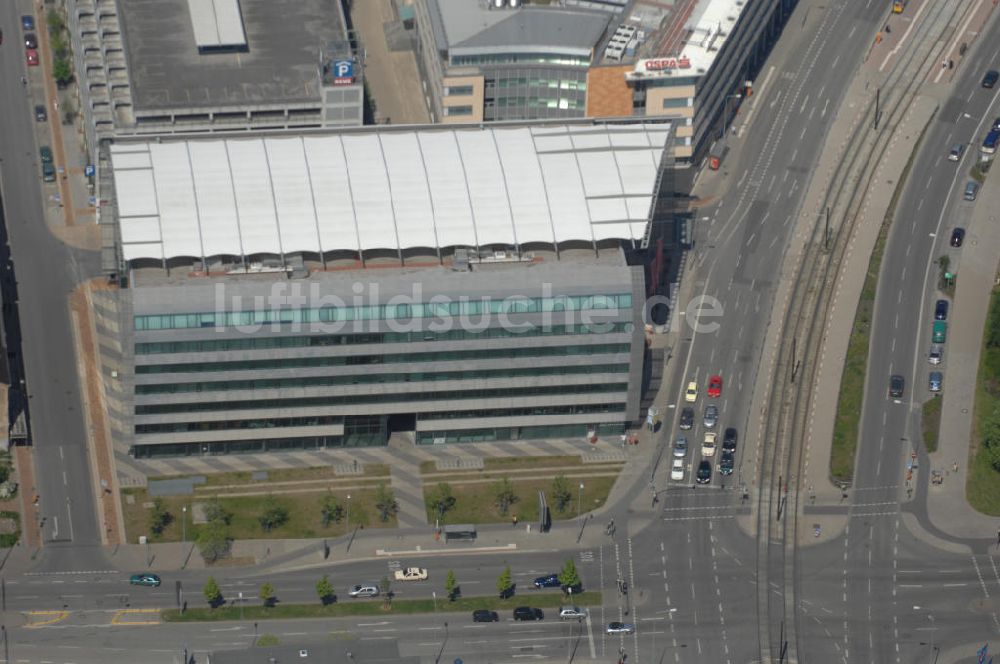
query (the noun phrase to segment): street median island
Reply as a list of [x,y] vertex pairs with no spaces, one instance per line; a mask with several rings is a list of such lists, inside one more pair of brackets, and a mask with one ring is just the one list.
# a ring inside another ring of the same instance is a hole
[[165,622],[198,622],[283,619],[328,618],[359,616],[382,616],[398,614],[443,613],[467,613],[480,609],[498,611],[510,611],[517,607],[526,605],[545,609],[568,605],[588,607],[602,605],[602,594],[596,590],[569,595],[560,592],[533,592],[504,599],[495,596],[459,597],[450,602],[446,596],[438,599],[393,599],[389,604],[382,598],[359,600],[349,598],[326,604],[283,604],[279,602],[269,607],[258,605],[241,607],[232,605],[215,608],[190,608],[182,612],[178,609],[163,610],[162,617]]

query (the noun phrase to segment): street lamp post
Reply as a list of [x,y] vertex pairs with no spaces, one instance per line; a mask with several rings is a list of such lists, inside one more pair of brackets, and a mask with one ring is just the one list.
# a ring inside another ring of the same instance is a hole
[[584,483],[580,482],[579,486],[578,497],[578,518],[582,512],[582,492],[584,488]]
[[187,506],[182,506],[182,543],[186,543],[186,518]]
[[917,606],[913,606],[914,611],[927,611],[927,617],[931,623],[931,627],[930,629],[931,633],[929,645],[930,646],[929,659],[930,663],[934,661],[934,654],[935,650],[934,641],[934,633],[936,629],[934,617],[930,610],[925,607]]
[[351,495],[348,493],[346,497],[347,498],[346,517],[346,524],[348,531],[350,528],[350,513]]

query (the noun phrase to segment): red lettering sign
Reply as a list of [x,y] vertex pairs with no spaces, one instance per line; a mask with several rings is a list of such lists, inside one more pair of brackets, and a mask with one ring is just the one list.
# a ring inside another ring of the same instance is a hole
[[645,71],[660,71],[670,69],[686,69],[691,67],[691,62],[688,57],[674,58],[659,58],[645,60]]

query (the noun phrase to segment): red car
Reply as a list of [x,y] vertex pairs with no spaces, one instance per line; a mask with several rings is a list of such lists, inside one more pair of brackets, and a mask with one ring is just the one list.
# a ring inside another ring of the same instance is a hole
[[27,49],[26,54],[27,66],[39,66],[39,56],[37,50],[33,49]]
[[709,397],[717,398],[721,396],[723,381],[721,375],[712,375],[709,380],[707,391]]

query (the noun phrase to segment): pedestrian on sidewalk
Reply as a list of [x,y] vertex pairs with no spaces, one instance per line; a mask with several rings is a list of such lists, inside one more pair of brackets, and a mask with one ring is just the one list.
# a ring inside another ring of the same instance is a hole
[[959,464],[957,462],[953,462],[953,464],[952,469],[954,473],[957,473],[959,468]]
[[884,30],[886,34],[890,34],[891,32],[889,24],[886,24]]
[[512,516],[512,524],[515,528],[517,526],[518,522],[518,518],[516,514]]

